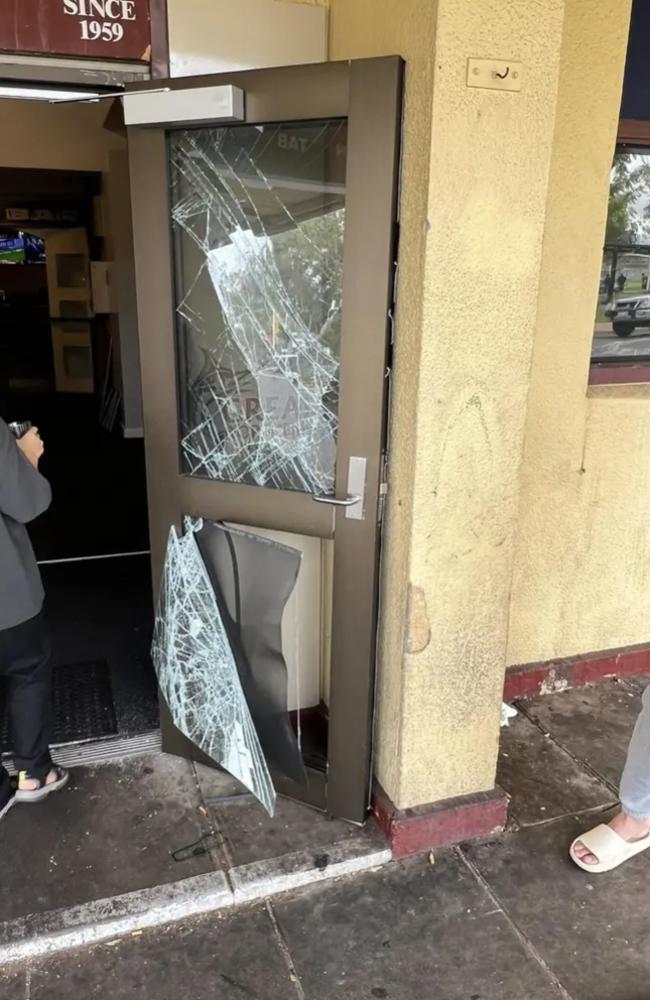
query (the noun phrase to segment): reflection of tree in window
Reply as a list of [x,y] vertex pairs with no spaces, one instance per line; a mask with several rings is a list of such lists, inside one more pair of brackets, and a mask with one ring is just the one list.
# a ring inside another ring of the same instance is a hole
[[618,152],[615,157],[610,180],[610,189],[606,236],[606,243],[650,243],[650,156]]

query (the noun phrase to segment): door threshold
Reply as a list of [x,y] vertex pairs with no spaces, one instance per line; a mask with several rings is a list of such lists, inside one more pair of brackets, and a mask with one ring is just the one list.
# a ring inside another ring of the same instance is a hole
[[151,555],[150,549],[140,550],[128,551],[116,553],[97,554],[73,557],[65,557],[50,559],[38,560],[38,566],[44,566],[57,565],[73,563],[87,562],[147,556]]
[[[120,759],[150,753],[160,753],[162,749],[162,737],[159,729],[145,733],[74,742],[52,747],[52,755],[56,763],[64,767],[95,766],[113,762]],[[3,756],[2,763],[12,775],[17,773],[10,755]]]

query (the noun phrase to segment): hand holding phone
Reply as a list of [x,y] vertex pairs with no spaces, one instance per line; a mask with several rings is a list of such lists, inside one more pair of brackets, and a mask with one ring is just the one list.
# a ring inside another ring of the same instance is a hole
[[30,427],[17,441],[17,446],[32,465],[36,468],[38,468],[39,461],[44,452],[44,444],[36,427]]
[[22,422],[13,422],[8,424],[9,429],[14,436],[19,439],[25,435],[32,426],[31,422],[27,421]]

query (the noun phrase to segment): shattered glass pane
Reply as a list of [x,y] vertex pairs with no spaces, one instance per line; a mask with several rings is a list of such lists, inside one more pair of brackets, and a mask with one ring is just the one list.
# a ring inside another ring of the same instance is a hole
[[170,164],[181,406],[181,442],[184,472],[205,478],[315,493],[331,492],[334,485],[338,415],[347,124],[343,120],[174,131],[170,137]]
[[240,781],[255,795],[270,814],[274,813],[276,794],[240,681],[237,666],[210,579],[196,541],[195,530],[202,525],[187,522],[185,534],[179,538],[173,528],[170,533],[155,625],[152,654],[160,688],[170,710],[174,723],[181,732]]
[[301,551],[252,533],[204,520],[195,537],[215,591],[220,612],[231,646],[248,706],[266,759],[273,769],[298,783],[306,783],[307,779],[302,757],[288,711],[288,671],[282,648],[282,620],[284,609],[295,587],[301,565]]

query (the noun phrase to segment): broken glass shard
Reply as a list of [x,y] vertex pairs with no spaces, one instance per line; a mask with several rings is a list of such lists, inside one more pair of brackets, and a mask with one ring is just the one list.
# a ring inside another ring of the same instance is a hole
[[233,651],[221,616],[213,587],[196,540],[195,531],[201,525],[187,521],[185,533],[179,537],[174,529],[170,531],[155,626],[152,655],[160,687],[177,728],[208,755],[244,784],[259,800],[271,816],[274,812],[276,795],[269,771],[242,687]]
[[305,784],[307,779],[302,757],[288,711],[288,671],[282,648],[282,618],[285,607],[295,587],[303,557],[300,551],[259,535],[214,522],[204,521],[196,539],[214,589],[222,620],[237,667],[243,690],[264,755],[271,768],[298,783]]
[[170,135],[170,165],[181,408],[181,447],[185,473],[220,480],[315,493],[331,492],[334,486],[338,415],[347,124],[343,120],[175,131]]

